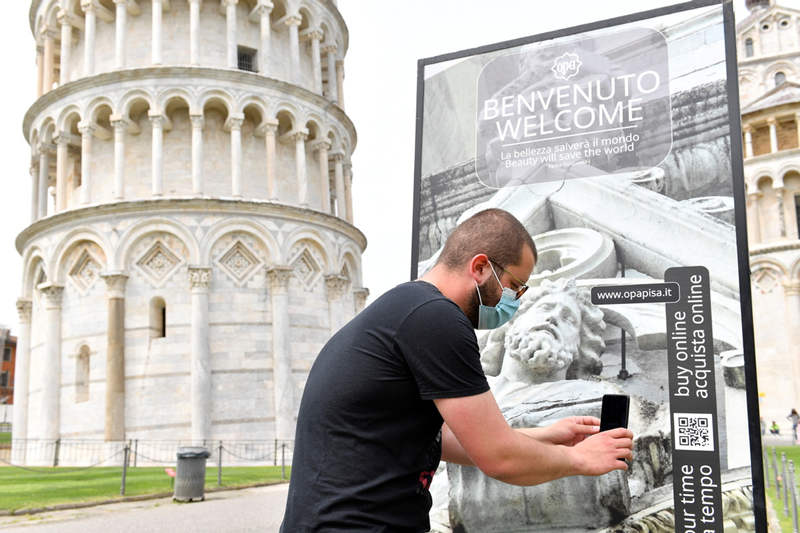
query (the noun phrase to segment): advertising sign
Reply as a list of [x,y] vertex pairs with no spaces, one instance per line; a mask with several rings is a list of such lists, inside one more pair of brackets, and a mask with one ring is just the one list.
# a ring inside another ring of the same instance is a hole
[[753,342],[733,10],[730,2],[703,0],[428,59],[419,62],[412,279],[432,268],[450,231],[462,220],[488,207],[504,208],[520,220],[535,240],[539,257],[518,313],[498,330],[477,331],[483,366],[499,406],[512,427],[537,427],[573,415],[598,415],[604,394],[630,396],[629,426],[634,433],[634,460],[627,472],[617,471],[598,477],[570,477],[531,487],[516,487],[489,478],[475,468],[449,464],[434,477],[432,525],[463,532],[551,531],[767,531]]

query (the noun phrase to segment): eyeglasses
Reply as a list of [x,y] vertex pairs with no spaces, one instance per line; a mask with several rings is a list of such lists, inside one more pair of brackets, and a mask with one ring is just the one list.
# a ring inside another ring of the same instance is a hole
[[499,267],[502,271],[506,273],[516,281],[520,286],[516,289],[515,300],[518,300],[527,291],[529,287],[501,265],[501,264],[493,260],[487,256],[490,262]]

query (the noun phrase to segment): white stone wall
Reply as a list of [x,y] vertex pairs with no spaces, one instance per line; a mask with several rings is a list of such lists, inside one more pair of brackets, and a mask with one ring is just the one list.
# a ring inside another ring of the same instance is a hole
[[[361,286],[359,257],[364,244],[360,232],[330,216],[316,215],[316,221],[292,208],[255,203],[256,210],[273,211],[264,215],[235,214],[241,207],[235,202],[219,201],[180,208],[170,207],[166,199],[134,212],[118,212],[113,208],[88,208],[83,216],[73,212],[61,216],[68,219],[34,235],[25,243],[28,296],[33,300],[31,370],[32,382],[29,397],[29,438],[41,438],[42,427],[37,422],[42,391],[35,383],[44,363],[44,317],[34,279],[41,264],[48,279],[64,287],[62,306],[60,429],[61,438],[102,438],[105,406],[106,320],[108,297],[105,281],[95,273],[123,270],[129,277],[125,287],[125,422],[127,438],[154,439],[191,439],[191,296],[187,268],[194,262],[211,268],[208,333],[212,370],[211,439],[274,439],[272,315],[271,289],[266,272],[271,265],[292,265],[296,271],[289,284],[290,339],[294,401],[298,402],[313,359],[331,334],[331,299],[324,276],[346,272],[350,277],[342,298],[335,304],[350,317],[356,313],[354,291]],[[88,401],[75,402],[76,354],[84,344],[91,350],[90,389]],[[152,338],[149,308],[155,296],[166,301],[166,338]],[[157,243],[174,256],[162,270],[152,270],[145,259]],[[232,269],[227,254],[238,242],[249,258],[241,272]],[[97,234],[74,233],[87,225]],[[300,264],[304,257],[311,257],[310,270]]]

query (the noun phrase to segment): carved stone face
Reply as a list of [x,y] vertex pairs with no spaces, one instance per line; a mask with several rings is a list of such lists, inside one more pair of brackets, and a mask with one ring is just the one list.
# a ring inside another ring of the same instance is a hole
[[574,297],[564,293],[546,294],[540,298],[525,312],[517,318],[506,334],[505,345],[506,355],[520,362],[536,381],[555,379],[563,379],[567,369],[577,355],[580,342],[581,312],[579,304]]

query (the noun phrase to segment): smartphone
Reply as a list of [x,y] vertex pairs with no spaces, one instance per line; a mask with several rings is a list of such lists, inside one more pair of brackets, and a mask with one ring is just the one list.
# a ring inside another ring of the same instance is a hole
[[630,398],[626,395],[607,394],[602,397],[601,419],[600,432],[620,427],[628,428],[628,419]]

